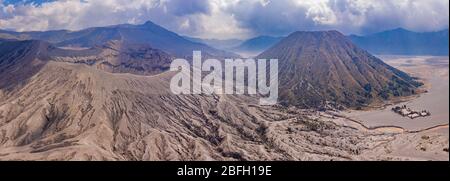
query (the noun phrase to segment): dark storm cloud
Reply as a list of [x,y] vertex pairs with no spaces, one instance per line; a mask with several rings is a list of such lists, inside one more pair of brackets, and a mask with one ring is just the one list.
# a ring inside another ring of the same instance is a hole
[[233,13],[242,26],[250,29],[257,34],[283,35],[298,30],[316,30],[335,29],[347,33],[366,34],[395,28],[402,27],[417,31],[433,31],[448,28],[449,15],[448,0],[411,0],[401,1],[381,0],[371,1],[339,0],[328,0],[324,1],[318,0],[313,1],[279,0],[272,0],[265,4],[255,1],[242,1],[226,9],[227,12]]
[[242,1],[235,5],[227,9],[228,12],[234,14],[234,16],[239,23],[245,28],[251,29],[254,33],[258,34],[281,35],[285,35],[296,30],[310,30],[319,28],[311,18],[306,17],[307,7],[301,7],[296,5],[294,1],[286,0],[278,0],[274,1],[266,1],[267,5],[258,1]]
[[208,0],[172,0],[166,3],[169,13],[170,13],[177,16],[182,16],[200,13],[207,14],[211,13],[210,12],[210,5]]

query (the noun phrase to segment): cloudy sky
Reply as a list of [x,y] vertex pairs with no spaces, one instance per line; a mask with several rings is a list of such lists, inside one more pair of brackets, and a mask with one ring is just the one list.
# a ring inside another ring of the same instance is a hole
[[183,35],[187,35],[195,37],[224,39],[235,38],[243,39],[259,35],[285,35],[298,30],[322,30],[335,29],[347,34],[366,34],[401,27],[415,31],[435,31],[449,28],[449,0],[56,0],[0,0],[0,29],[23,31],[65,29],[76,30],[88,27],[109,25],[125,23],[138,24],[150,20],[168,29]]

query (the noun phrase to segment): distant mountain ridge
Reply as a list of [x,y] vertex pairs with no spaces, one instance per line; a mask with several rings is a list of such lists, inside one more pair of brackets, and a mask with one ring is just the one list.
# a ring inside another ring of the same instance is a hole
[[268,49],[269,48],[277,43],[285,37],[262,36],[258,36],[247,40],[243,42],[238,46],[233,48],[233,50],[240,52],[258,52],[258,53]]
[[350,35],[349,38],[357,45],[362,48],[367,50],[372,53],[377,54],[409,55],[449,55],[449,33],[448,29],[440,31],[432,32],[424,32],[422,33],[414,32],[401,28],[391,30],[377,33],[365,36]]
[[190,41],[200,43],[205,44],[212,47],[223,50],[228,50],[238,45],[243,42],[243,40],[237,39],[227,39],[223,40],[217,39],[207,39],[197,38],[186,36],[184,36],[182,37]]
[[291,34],[269,49],[257,56],[257,58],[269,59],[274,58],[278,59],[280,91],[279,101],[283,104],[308,108],[312,107],[316,108],[321,107],[330,103],[336,106],[341,105],[348,107],[361,107],[378,100],[384,100],[394,96],[404,96],[414,94],[416,88],[422,84],[417,82],[407,74],[388,65],[379,59],[353,44],[349,39],[342,34],[336,31],[329,31],[307,32],[300,31]]
[[14,39],[23,40],[34,39],[47,41],[58,46],[88,47],[92,47],[96,45],[101,45],[112,40],[119,40],[123,42],[136,43],[144,43],[173,55],[180,57],[185,57],[192,56],[192,50],[200,50],[205,54],[217,57],[235,57],[239,55],[216,49],[201,43],[198,43],[187,40],[179,35],[149,21],[145,23],[140,25],[125,24],[102,27],[97,27],[89,28],[77,31],[57,30],[53,31],[33,32],[16,32],[0,30],[0,39]]

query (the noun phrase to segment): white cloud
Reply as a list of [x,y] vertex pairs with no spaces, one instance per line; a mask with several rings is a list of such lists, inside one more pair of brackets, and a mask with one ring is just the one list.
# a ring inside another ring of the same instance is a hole
[[330,1],[326,0],[294,0],[295,4],[306,9],[305,13],[306,17],[311,19],[317,24],[328,25],[332,25],[337,23],[337,18],[333,10],[329,7],[328,2]]
[[11,29],[19,31],[60,29],[76,30],[88,27],[128,23],[138,24],[150,20],[178,33],[197,37],[226,39],[227,38],[244,38],[261,34],[278,35],[284,35],[297,30],[313,30],[336,29],[345,33],[366,33],[401,27],[417,31],[430,31],[448,28],[449,14],[449,0],[443,0],[303,0],[152,0],[63,0],[44,3],[40,5],[36,4],[28,4],[6,5],[0,0],[0,29]]

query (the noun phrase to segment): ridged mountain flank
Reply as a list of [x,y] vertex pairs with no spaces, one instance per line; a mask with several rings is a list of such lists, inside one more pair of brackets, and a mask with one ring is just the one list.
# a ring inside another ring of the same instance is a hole
[[421,84],[405,73],[386,64],[381,60],[362,49],[356,46],[340,32],[334,31],[303,32],[299,31],[291,34],[280,42],[268,50],[260,54],[257,58],[274,58],[279,59],[280,103],[288,105],[293,105],[301,107],[320,107],[330,103],[333,105],[342,105],[348,107],[357,107],[366,105],[376,100],[383,100],[388,99],[394,96],[404,96],[414,94],[417,87]]
[[82,47],[87,48],[105,44],[110,41],[120,41],[133,44],[147,44],[155,48],[177,57],[191,57],[193,50],[200,50],[205,54],[210,56],[219,58],[230,57],[237,57],[237,55],[232,53],[216,49],[201,43],[198,43],[187,40],[181,36],[150,21],[145,22],[147,23],[137,25],[127,24],[114,25],[110,26],[89,28],[77,31],[57,30],[53,31],[33,32],[16,32],[0,30],[0,39],[31,40],[29,39],[47,41],[59,47]]
[[[159,73],[159,67],[165,67],[166,54],[143,45],[128,45],[119,41],[113,41],[87,49],[62,49],[42,41],[9,41],[0,43],[0,160],[332,160],[342,160],[357,159],[362,156],[357,154],[372,146],[365,146],[374,136],[354,129],[340,126],[318,120],[299,109],[289,111],[281,106],[259,106],[257,97],[242,95],[194,95],[175,95],[170,90],[170,81],[176,72],[167,72]],[[350,134],[358,135],[344,140],[341,135]],[[324,133],[331,135],[324,138],[315,136]],[[370,144],[381,144],[374,141]]]

